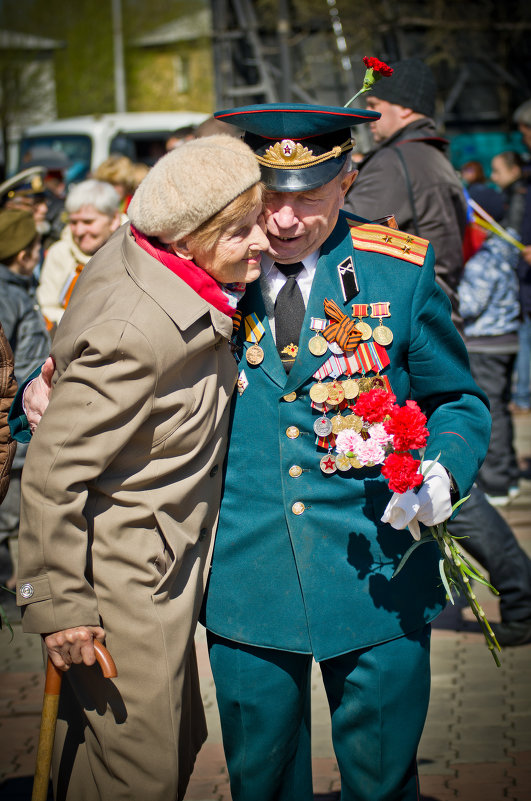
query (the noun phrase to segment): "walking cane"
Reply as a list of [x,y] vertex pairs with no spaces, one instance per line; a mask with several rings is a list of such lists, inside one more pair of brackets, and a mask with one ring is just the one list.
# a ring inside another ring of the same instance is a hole
[[[31,801],[47,801],[51,761],[63,672],[57,668],[48,656],[42,715],[35,772]],[[94,648],[96,657],[105,678],[113,678],[117,676],[115,663],[107,649],[98,641],[94,639]]]

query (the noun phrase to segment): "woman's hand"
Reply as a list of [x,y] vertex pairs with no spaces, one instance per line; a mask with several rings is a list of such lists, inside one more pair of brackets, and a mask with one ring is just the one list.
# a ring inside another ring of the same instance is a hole
[[103,643],[105,636],[104,628],[97,626],[79,626],[52,633],[43,637],[50,658],[55,666],[59,669],[65,671],[73,664],[94,665],[96,658],[93,644],[94,638]]
[[51,384],[53,375],[55,370],[55,362],[50,355],[43,365],[40,375],[31,381],[27,386],[24,391],[22,403],[28,422],[31,433],[33,434],[48,404],[52,390]]

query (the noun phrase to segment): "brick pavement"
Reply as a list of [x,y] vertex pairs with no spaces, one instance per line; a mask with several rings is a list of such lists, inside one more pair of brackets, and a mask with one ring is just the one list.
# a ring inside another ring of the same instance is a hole
[[[468,610],[450,607],[436,620],[432,640],[432,693],[428,717],[419,752],[419,768],[423,801],[529,801],[531,796],[531,645],[503,650],[502,667],[497,669]],[[0,631],[0,801],[30,801],[43,685],[41,646],[38,636],[23,634],[16,624],[12,642],[7,631]],[[231,801],[212,680],[208,664],[204,634],[201,629],[196,638],[203,694],[209,728],[209,737],[199,756],[185,801]],[[339,801],[339,776],[331,744],[328,710],[320,680],[319,669],[315,664],[312,677],[314,801]],[[531,473],[530,469],[521,483],[522,492],[503,512],[526,551],[531,554]],[[531,418],[516,418],[516,447],[522,457],[531,457]],[[497,601],[481,586],[476,592],[488,616],[497,620]]]

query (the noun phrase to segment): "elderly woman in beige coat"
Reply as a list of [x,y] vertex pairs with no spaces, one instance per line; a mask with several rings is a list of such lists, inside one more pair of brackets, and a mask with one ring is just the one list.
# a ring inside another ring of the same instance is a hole
[[[195,140],[161,158],[141,184],[129,208],[131,224],[121,227],[84,270],[54,340],[52,354],[57,364],[51,401],[30,445],[24,472],[18,592],[25,631],[41,633],[52,661],[67,673],[63,683],[53,765],[55,798],[71,801],[172,801],[183,798],[196,755],[206,735],[195,660],[193,637],[206,580],[212,541],[218,514],[230,400],[237,378],[237,366],[230,347],[235,307],[246,283],[260,276],[260,252],[268,247],[262,221],[262,192],[259,169],[251,150],[238,140],[224,135]],[[93,638],[106,642],[119,670],[116,680],[103,679],[94,661]]]

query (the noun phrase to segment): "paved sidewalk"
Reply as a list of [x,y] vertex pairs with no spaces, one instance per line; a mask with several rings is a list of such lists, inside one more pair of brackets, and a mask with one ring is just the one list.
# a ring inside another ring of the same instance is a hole
[[[531,645],[503,650],[501,655],[502,667],[497,669],[470,612],[450,607],[436,620],[432,640],[432,693],[428,717],[419,752],[422,801],[503,801],[531,801]],[[0,632],[0,801],[30,801],[43,688],[42,658],[39,636],[22,634],[20,626],[16,624],[12,642],[7,631]],[[200,630],[196,638],[204,700],[209,728],[209,737],[199,756],[185,801],[231,801],[212,680],[208,662],[204,632]],[[319,668],[315,664],[312,678],[314,779],[315,801],[339,801],[340,780],[331,745],[328,709],[320,680]],[[502,510],[525,550],[531,554],[531,466],[521,484],[522,493]],[[517,448],[522,458],[531,457],[531,415],[515,419]],[[476,592],[489,618],[498,619],[498,602],[481,586]]]

